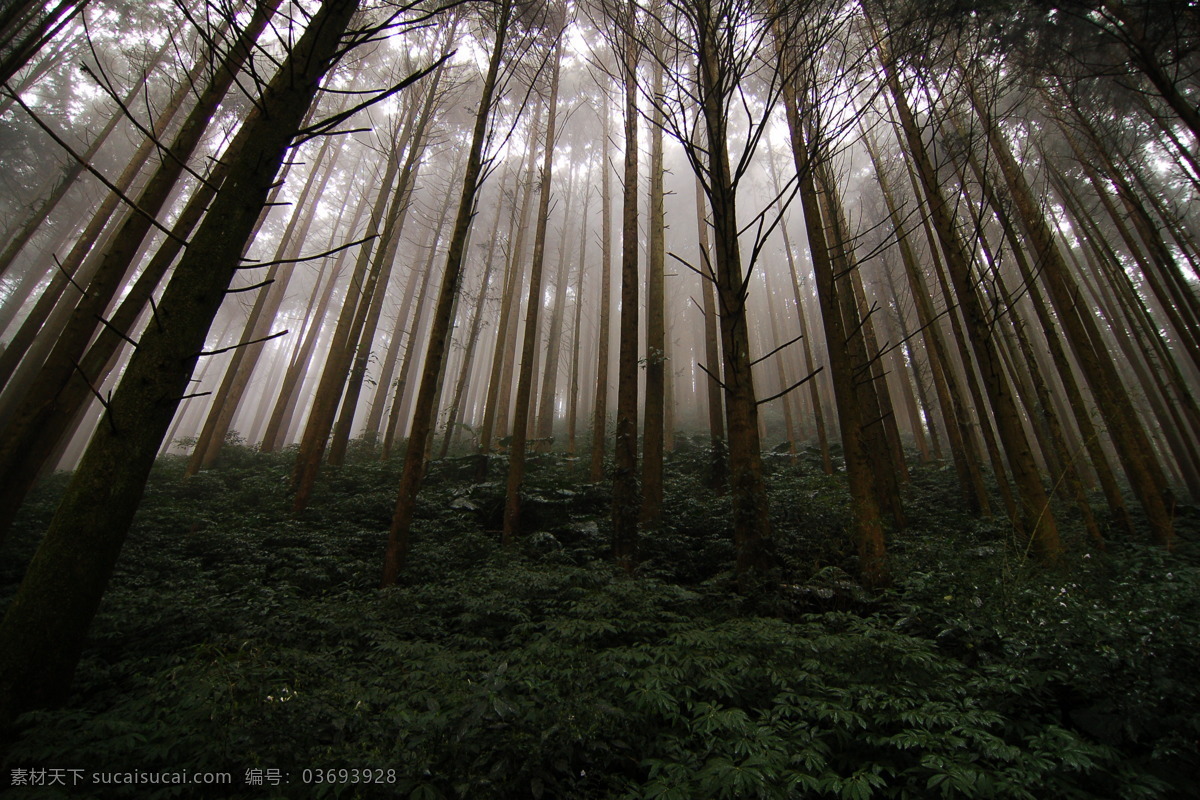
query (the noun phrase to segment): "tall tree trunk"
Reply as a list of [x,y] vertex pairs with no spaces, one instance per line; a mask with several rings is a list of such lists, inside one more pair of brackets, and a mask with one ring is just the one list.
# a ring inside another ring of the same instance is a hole
[[527,434],[530,412],[533,376],[537,360],[538,328],[539,313],[542,305],[542,276],[545,257],[545,243],[550,212],[550,199],[556,128],[560,69],[562,53],[562,36],[559,34],[551,59],[551,70],[546,130],[544,142],[534,246],[530,272],[526,317],[510,447],[502,537],[503,544],[511,545],[520,531],[520,494],[524,478]]
[[748,284],[741,258],[736,207],[736,186],[728,151],[728,112],[724,87],[730,78],[717,42],[728,20],[713,17],[711,7],[702,2],[697,10],[699,97],[707,138],[706,180],[712,216],[715,273],[721,331],[726,428],[728,437],[731,493],[737,573],[742,580],[754,573],[765,575],[774,566],[771,551],[771,527],[766,489],[762,469],[757,404],[752,374],[746,300]]
[[623,51],[622,75],[625,95],[624,114],[624,150],[621,266],[621,295],[616,424],[614,448],[613,503],[613,553],[619,567],[628,572],[633,570],[637,556],[638,520],[640,505],[637,471],[638,309],[638,144],[637,71],[640,58],[640,46],[634,34],[636,8],[630,1],[619,9]]
[[603,114],[601,160],[601,276],[599,298],[599,319],[597,325],[597,367],[593,408],[591,447],[589,469],[590,481],[597,482],[602,479],[606,440],[610,363],[612,258],[611,246],[612,230],[611,171],[608,164],[607,151],[610,140],[611,118],[611,104],[607,89],[602,89]]
[[[435,104],[439,99],[439,88],[460,18],[456,12],[451,18],[441,54],[440,65],[430,79],[423,104],[418,108],[415,102],[400,139],[408,144],[405,161],[398,177],[395,196],[378,247],[378,257],[381,262],[368,306],[356,333],[357,343],[344,390],[340,413],[333,427],[328,457],[328,464],[340,466],[344,461],[370,356],[384,301],[420,167],[420,161],[426,149],[428,127],[432,120]],[[367,436],[373,436],[377,432],[374,426],[367,426]]]
[[[574,312],[568,404],[567,411],[567,456],[573,459],[576,455],[576,442],[579,413],[579,388],[580,364],[583,358],[582,345],[580,338],[582,319],[584,282],[588,231],[588,213],[591,195],[591,185],[585,180],[584,202],[580,225],[580,239],[574,295]],[[591,170],[590,165],[586,176],[590,178]]]
[[[151,228],[150,217],[160,212],[220,102],[273,11],[274,5],[268,5],[251,20],[177,133],[169,152],[136,200],[143,214],[131,213],[97,259],[98,266],[85,295],[75,304],[68,322],[0,433],[0,504],[0,540],[34,480],[87,399],[139,315],[210,198],[225,177],[226,168],[217,168],[202,202],[189,202],[172,232],[112,315],[106,317],[106,312]],[[120,180],[131,182],[138,166],[145,162],[156,141],[151,137],[147,154],[139,151]],[[166,124],[160,121],[155,129],[156,135]],[[94,334],[97,342],[88,349]],[[230,149],[228,158],[238,155]]]
[[[117,235],[109,226],[125,195],[130,190],[152,156],[162,146],[159,141],[191,92],[191,82],[198,79],[208,65],[202,59],[172,96],[150,128],[150,133],[112,184],[116,191],[109,191],[58,268],[53,278],[0,356],[0,382],[11,387],[25,382],[12,380],[19,362],[37,361],[34,370],[42,367],[41,355],[32,360],[26,357],[37,338],[44,342],[55,341],[55,348],[65,348],[75,337],[64,340],[60,334],[71,324],[86,324],[89,337],[96,328],[96,318],[78,311],[80,305],[98,304],[99,294],[89,303],[86,297],[77,303],[60,301],[66,291],[77,292],[76,287],[90,287],[93,277],[105,262],[116,264],[107,254],[107,246],[93,249],[107,229],[111,238]],[[138,228],[149,226],[148,218],[128,209],[116,229],[124,228],[128,235],[123,241],[131,241]],[[155,188],[173,188],[175,184],[166,173],[178,164],[169,157],[163,159],[157,173],[164,176]],[[209,108],[207,113],[196,111],[188,118],[197,118],[195,122],[206,124],[213,109]],[[215,86],[225,72],[219,71],[210,86]],[[178,153],[178,143],[172,149]]]
[[972,95],[972,103],[983,124],[991,147],[1033,248],[1038,254],[1046,287],[1084,374],[1089,382],[1131,485],[1149,520],[1155,542],[1171,547],[1173,535],[1174,499],[1143,427],[1111,358],[1102,348],[1100,332],[1095,318],[1080,305],[1080,293],[1027,182],[1002,134],[976,96]]
[[[796,89],[788,82],[782,90],[805,227],[809,244],[834,394],[837,401],[839,426],[853,512],[852,537],[859,557],[861,577],[870,585],[878,586],[888,582],[884,529],[875,484],[875,474],[868,462],[869,457],[863,430],[864,420],[855,389],[853,369],[848,349],[844,345],[848,337],[839,308],[832,257],[827,243],[810,155],[810,146],[799,111]],[[786,75],[794,74],[788,67],[789,53],[781,47],[781,72]]]
[[[299,403],[301,385],[306,374],[322,330],[335,287],[344,269],[350,250],[344,249],[338,253],[314,311],[311,298],[305,317],[308,324],[302,340],[290,358],[280,389],[263,435],[261,449],[265,452],[276,452],[284,448],[295,410]],[[347,229],[352,235],[369,204],[364,196],[356,204],[351,222]],[[343,204],[332,228],[328,249],[333,247],[345,208]],[[315,297],[320,281],[319,275],[313,291]]]
[[700,177],[696,176],[695,183],[698,241],[700,263],[696,265],[700,273],[701,309],[704,319],[705,380],[710,438],[710,461],[708,484],[712,490],[721,493],[727,490],[728,464],[724,422],[724,407],[720,376],[721,372],[720,335],[717,317],[708,216],[705,212],[705,198]]
[[568,269],[568,237],[574,193],[574,172],[571,170],[566,189],[566,201],[563,213],[563,226],[560,243],[555,281],[555,295],[546,340],[546,353],[538,405],[535,449],[540,452],[548,452],[551,448],[554,431],[558,377],[562,351],[562,329],[564,324]]
[[157,320],[143,335],[120,384],[106,408],[106,421],[97,430],[0,626],[0,730],[9,731],[17,715],[27,710],[55,705],[64,701],[88,630],[112,572],[162,437],[167,431],[204,344],[205,335],[239,266],[240,256],[281,164],[326,71],[342,50],[342,38],[358,6],[356,0],[327,0],[319,9],[276,76],[265,89],[234,141],[236,159],[230,165],[229,176],[177,267],[157,309]]
[[372,259],[395,186],[396,175],[400,165],[401,142],[393,142],[366,231],[370,240],[360,247],[354,272],[349,283],[301,440],[292,478],[294,491],[293,510],[300,511],[307,507],[328,442],[352,356],[352,343],[359,318],[358,310],[369,305],[373,281],[382,265],[379,259]]
[[466,253],[466,244],[482,175],[483,150],[493,106],[493,100],[512,11],[512,0],[502,0],[495,30],[495,38],[477,112],[455,225],[449,244],[446,267],[429,336],[426,355],[407,448],[384,561],[382,587],[394,586],[405,563],[409,546],[409,535],[418,492],[425,473],[425,444],[433,422],[435,398],[439,391],[441,372],[452,321],[451,317]]
[[954,218],[942,192],[940,183],[894,69],[884,51],[884,44],[878,43],[885,79],[901,124],[901,130],[924,191],[931,219],[938,238],[963,316],[967,332],[992,409],[1020,500],[1020,520],[1013,519],[1014,526],[1021,526],[1029,537],[1029,543],[1039,555],[1050,561],[1059,560],[1063,549],[1049,501],[1025,433],[1017,406],[1000,364],[994,330],[987,318],[970,271],[970,262],[955,226]]
[[[511,364],[515,357],[516,318],[519,314],[520,299],[518,290],[524,267],[523,253],[532,193],[536,148],[529,147],[525,167],[518,175],[524,177],[520,203],[513,206],[513,213],[518,215],[516,226],[510,225],[502,301],[497,330],[497,340],[493,354],[479,444],[481,453],[487,456],[492,450],[492,441],[495,430],[504,430],[507,426],[507,407],[510,390]],[[543,111],[539,103],[530,128],[530,141],[536,141],[540,137]],[[483,480],[487,461],[483,459],[479,479]]]
[[[648,211],[649,245],[646,282],[647,314],[645,377],[645,399],[643,417],[642,489],[641,521],[649,526],[657,526],[661,520],[664,490],[663,472],[665,421],[666,382],[665,258],[665,230],[663,130],[664,116],[660,102],[655,102],[651,113]],[[651,93],[656,99],[663,94],[663,69],[660,52],[652,58]]]
[[[192,476],[214,464],[229,432],[234,418],[264,348],[263,339],[271,334],[270,329],[284,299],[295,266],[284,263],[282,277],[279,263],[273,263],[263,281],[267,286],[260,290],[243,329],[242,342],[261,342],[235,349],[185,471],[185,476]],[[317,204],[307,202],[312,193],[320,196],[332,174],[340,148],[322,173],[322,167],[334,139],[326,139],[315,159],[313,168],[293,208],[293,212],[272,260],[278,262],[296,258],[316,212]]]
[[893,191],[870,133],[864,133],[864,140],[871,158],[897,240],[902,261],[929,358],[932,376],[946,428],[953,460],[968,507],[984,515],[990,515],[990,504],[980,467],[979,454],[970,435],[970,418],[962,403],[965,395],[950,364],[950,351],[937,324],[930,294],[894,197]]
[[[446,427],[439,456],[444,459],[447,455],[451,442],[456,439],[463,415],[463,401],[474,362],[474,355],[482,327],[483,315],[489,291],[495,258],[495,250],[501,218],[502,207],[498,205],[491,235],[488,241],[488,250],[484,260],[484,271],[481,278],[462,360],[451,403],[448,409]],[[507,178],[507,174],[501,178],[501,188]]]
[[[817,369],[814,361],[812,340],[809,332],[804,302],[794,254],[786,223],[780,225],[786,260],[788,264],[795,307],[800,328],[805,374],[815,375]],[[823,472],[828,475],[833,474],[832,456],[830,452],[824,410],[820,395],[819,382],[815,379],[809,381],[808,389],[821,456]],[[773,159],[768,159],[768,168],[776,195],[780,197],[780,214],[784,211],[782,204],[782,189]]]
[[[433,269],[445,224],[454,195],[453,184],[447,191],[436,222],[432,228],[433,240],[430,244],[428,258],[420,270],[421,284],[416,300],[416,307],[408,328],[404,358],[393,391],[392,401],[384,436],[381,456],[384,460],[390,458],[397,438],[401,436],[406,418],[404,414],[406,401],[410,394],[408,390],[411,372],[416,367],[419,351],[417,345],[426,307],[426,297],[430,288]],[[457,174],[459,164],[457,160],[452,174]],[[464,254],[470,251],[464,243]]]

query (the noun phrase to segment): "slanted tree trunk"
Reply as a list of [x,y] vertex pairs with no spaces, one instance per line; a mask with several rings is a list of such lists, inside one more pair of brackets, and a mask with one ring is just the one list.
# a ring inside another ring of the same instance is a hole
[[276,76],[265,89],[235,139],[228,177],[175,271],[157,309],[158,324],[147,328],[84,456],[0,626],[0,730],[8,731],[19,713],[64,702],[88,630],[108,582],[161,441],[169,426],[204,345],[205,336],[239,265],[240,256],[280,166],[323,77],[342,50],[342,37],[359,5],[355,0],[328,0],[322,4]]
[[0,84],[6,83],[30,61],[44,45],[53,40],[87,4],[88,0],[62,0],[49,4],[32,0],[25,0],[13,4],[0,15]]
[[[305,315],[307,328],[292,354],[264,432],[261,447],[264,452],[277,452],[284,447],[295,411],[298,405],[303,381],[320,337],[336,285],[344,269],[349,250],[343,249],[338,253],[314,311],[311,297]],[[350,224],[346,230],[354,232],[369,203],[364,197],[356,203]],[[346,208],[343,204],[332,227],[328,250],[333,247]],[[313,286],[313,298],[319,289],[321,274]]]
[[[31,353],[36,340],[61,351],[69,346],[77,351],[74,335],[63,338],[62,334],[80,324],[85,324],[88,337],[98,326],[94,315],[79,311],[80,306],[99,305],[101,314],[108,300],[97,293],[77,302],[61,301],[65,292],[78,293],[77,286],[91,288],[93,277],[106,261],[116,272],[118,259],[131,257],[126,251],[130,242],[139,247],[143,238],[134,236],[140,229],[149,227],[149,218],[127,209],[116,229],[123,231],[121,252],[108,255],[109,247],[94,248],[104,234],[126,195],[161,143],[160,139],[190,94],[193,80],[198,80],[209,65],[202,59],[176,91],[150,127],[150,132],[112,185],[116,191],[109,191],[58,268],[55,275],[0,356],[0,382],[9,387],[26,385],[26,380],[13,379],[19,363],[25,369],[41,370],[44,353]],[[156,172],[162,178],[152,186],[155,191],[172,189],[180,172],[174,159],[165,157]],[[203,111],[198,105],[189,117],[203,130],[216,104]],[[219,85],[225,72],[219,69],[209,88]],[[185,157],[190,150],[180,153],[180,130],[172,150]],[[25,395],[41,395],[30,388]],[[146,210],[153,217],[155,210]],[[118,278],[125,274],[123,267]]]
[[[454,195],[452,183],[445,196],[441,210],[432,229],[432,241],[429,245],[427,259],[419,272],[421,276],[421,285],[416,298],[416,307],[409,324],[406,339],[406,347],[400,371],[392,389],[392,401],[384,434],[381,456],[385,460],[390,458],[397,439],[404,430],[405,414],[405,402],[409,396],[410,376],[420,352],[418,345],[420,332],[427,304],[426,300],[431,284],[433,270],[446,221]],[[460,162],[457,158],[451,175],[456,175]],[[464,244],[464,253],[470,251]],[[402,321],[398,319],[397,326]]]
[[898,78],[880,42],[879,47],[885,79],[898,116],[909,157],[913,162],[923,188],[932,223],[946,260],[946,265],[961,309],[968,336],[991,407],[1020,501],[1020,519],[1013,519],[1013,524],[1028,535],[1030,546],[1047,561],[1057,561],[1061,556],[1063,548],[1046,491],[1034,460],[1015,400],[999,360],[994,330],[987,318],[970,271],[970,260],[959,237],[951,210],[941,190],[941,186]]
[[869,342],[868,320],[856,295],[855,277],[860,266],[856,263],[852,242],[828,164],[822,161],[813,165],[825,228],[825,242],[834,270],[833,296],[837,299],[845,336],[842,347],[848,352],[862,428],[860,433],[866,450],[873,455],[866,461],[875,474],[873,484],[879,509],[889,517],[897,529],[905,526],[895,465],[895,451],[884,425],[885,419],[890,413],[881,400]]
[[[83,152],[80,159],[71,163],[54,186],[22,224],[20,228],[10,236],[0,256],[0,275],[6,274],[20,253],[70,190],[84,173],[86,164],[90,164],[121,121],[125,120],[125,110],[145,89],[146,81],[144,76],[142,81],[134,84],[126,95],[118,103],[119,107]],[[167,49],[165,44],[154,58],[154,66],[146,67],[146,76],[160,62]],[[0,333],[6,328],[11,320],[6,308],[6,317],[0,317]],[[45,274],[45,270],[40,270],[31,266],[28,271],[36,280]],[[25,297],[26,293],[17,293],[17,301]],[[14,302],[10,300],[4,306],[8,306]]]
[[499,9],[494,41],[482,90],[465,171],[461,198],[447,256],[447,262],[431,327],[420,387],[414,409],[413,420],[385,556],[381,583],[384,588],[394,586],[405,563],[409,546],[409,534],[417,497],[425,471],[425,444],[433,423],[435,398],[438,393],[443,361],[449,338],[454,303],[466,254],[466,244],[482,175],[483,148],[487,134],[502,56],[512,12],[512,0],[502,0]]
[[[852,537],[859,557],[861,577],[869,585],[877,586],[887,583],[886,554],[883,523],[864,430],[864,417],[854,385],[854,369],[845,343],[849,337],[840,311],[832,257],[828,245],[807,141],[795,91],[789,85],[783,92],[804,220],[813,266],[817,295],[826,342],[830,369],[853,512]],[[785,50],[782,63],[788,63]]]
[[[241,341],[261,343],[235,349],[185,471],[185,476],[192,476],[214,464],[222,448],[265,345],[264,339],[272,334],[271,327],[283,301],[295,265],[274,263],[263,280],[268,285],[260,290],[245,324]],[[293,212],[272,260],[276,262],[293,259],[298,255],[318,205],[307,201],[312,194],[321,195],[331,176],[341,150],[339,149],[325,169],[321,170],[333,139],[326,139],[315,159],[313,168],[293,208]]]
[[[409,208],[420,167],[420,160],[426,150],[428,127],[432,120],[435,104],[440,98],[439,89],[458,24],[458,16],[456,12],[450,20],[441,54],[441,65],[430,78],[423,103],[419,109],[415,103],[400,139],[408,144],[405,161],[398,177],[395,195],[380,241],[377,258],[381,260],[369,302],[356,332],[357,342],[343,394],[340,413],[333,427],[328,457],[328,464],[339,466],[344,462],[378,324]],[[376,434],[375,426],[367,425],[368,437]]]
[[[210,178],[208,191],[199,188],[180,216],[171,233],[112,315],[105,314],[151,228],[150,217],[162,209],[216,109],[276,6],[268,5],[251,20],[181,126],[169,152],[136,200],[144,214],[130,213],[102,253],[93,260],[98,264],[85,296],[75,304],[67,323],[0,434],[0,532],[1,540],[26,493],[103,377],[109,364],[199,217],[229,168],[218,168]],[[157,142],[151,136],[117,183],[128,185]],[[160,119],[154,130],[156,135],[166,127]],[[182,96],[173,99],[175,109],[182,104]]]
[[947,433],[952,457],[963,493],[969,508],[986,516],[990,515],[990,503],[980,467],[980,458],[970,433],[970,419],[964,404],[966,393],[959,384],[957,376],[950,365],[950,350],[937,323],[929,290],[895,200],[892,188],[871,136],[866,133],[864,140],[871,158],[897,241],[910,293],[913,298],[918,320],[929,357],[931,373]]
[[1037,252],[1046,288],[1082,370],[1090,385],[1133,490],[1148,517],[1155,542],[1170,548],[1173,537],[1174,498],[1142,424],[1111,358],[1104,349],[1097,321],[1081,303],[1080,293],[1031,190],[1006,141],[977,97],[972,93],[972,103],[983,124],[990,145],[1033,249]]
[[[366,231],[369,240],[359,250],[357,262],[346,293],[302,437],[292,478],[294,492],[293,511],[301,511],[308,505],[328,442],[352,356],[352,343],[360,319],[365,319],[365,310],[382,264],[379,258],[371,259],[378,244],[377,240],[394,191],[403,143],[395,141],[390,151]],[[364,310],[362,317],[357,314],[361,306]]]
[[[495,430],[504,430],[507,426],[507,407],[511,381],[511,363],[515,357],[516,318],[519,313],[520,299],[518,289],[524,270],[523,253],[532,193],[536,148],[530,147],[527,154],[527,161],[520,175],[524,175],[524,187],[519,205],[512,208],[515,214],[519,206],[518,223],[510,226],[502,302],[497,331],[497,339],[492,361],[479,442],[481,454],[487,455],[493,450],[492,443]],[[538,104],[530,130],[530,142],[540,138],[543,110]],[[486,470],[486,458],[481,469]],[[484,476],[482,471],[478,477],[482,480]]]
[[[780,229],[784,246],[785,257],[788,264],[795,307],[800,328],[805,370],[807,374],[815,374],[817,370],[813,354],[813,349],[796,262],[787,225],[781,224]],[[833,475],[833,469],[823,405],[818,380],[810,380],[808,388],[822,462],[822,468],[826,475]],[[768,159],[768,166],[775,193],[781,197],[782,191],[774,159]],[[780,214],[784,213],[780,197]]]

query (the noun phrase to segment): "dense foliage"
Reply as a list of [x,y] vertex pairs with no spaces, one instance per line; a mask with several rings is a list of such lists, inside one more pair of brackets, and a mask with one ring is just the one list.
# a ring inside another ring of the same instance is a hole
[[[233,788],[213,789],[213,796],[750,798],[799,797],[1185,797],[1200,766],[1200,691],[1193,678],[1200,655],[1200,568],[1189,540],[1175,556],[1117,540],[1102,554],[1077,540],[1070,564],[1054,573],[1025,561],[998,521],[972,519],[957,511],[953,473],[943,466],[918,469],[907,499],[912,526],[890,542],[896,586],[872,597],[848,579],[854,568],[844,534],[849,512],[843,483],[821,474],[815,454],[769,457],[780,581],[750,597],[734,592],[727,500],[701,488],[708,453],[685,440],[669,460],[668,507],[662,529],[645,537],[640,574],[626,578],[609,563],[606,488],[578,482],[574,464],[549,455],[533,459],[527,493],[528,537],[509,552],[496,543],[504,492],[502,483],[476,483],[474,459],[436,463],[421,499],[412,565],[398,590],[375,590],[397,468],[366,453],[327,478],[308,513],[287,514],[289,458],[229,447],[219,468],[183,480],[181,459],[161,459],[81,664],[70,708],[29,714],[3,769],[46,768],[233,773]],[[3,593],[10,593],[62,486],[58,475],[40,488],[2,560]],[[305,769],[394,770],[395,784],[304,783]],[[198,796],[202,786],[105,786],[102,797]],[[251,769],[280,771],[280,785],[246,786]],[[67,795],[29,788],[16,797],[87,796],[82,786]],[[1179,524],[1194,543],[1195,518]]]

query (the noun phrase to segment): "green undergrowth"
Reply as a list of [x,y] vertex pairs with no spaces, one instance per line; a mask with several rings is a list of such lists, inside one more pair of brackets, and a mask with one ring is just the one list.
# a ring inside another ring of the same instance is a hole
[[[607,558],[609,492],[584,480],[586,464],[550,455],[531,458],[522,544],[508,551],[496,544],[503,499],[503,462],[461,458],[433,464],[417,512],[411,561],[399,589],[376,589],[399,468],[362,452],[348,467],[326,471],[308,512],[289,513],[289,458],[229,447],[218,468],[184,480],[180,458],[161,458],[92,634],[68,708],[29,714],[3,769],[76,769],[91,772],[229,772],[232,786],[92,786],[9,790],[18,797],[803,798],[1189,798],[1199,769],[1200,568],[1194,550],[1195,519],[1180,517],[1182,545],[1175,556],[1122,540],[1100,553],[1075,533],[1066,565],[1052,570],[1027,561],[1000,521],[970,517],[959,508],[952,469],[918,467],[905,497],[910,526],[889,539],[894,587],[872,595],[857,585],[845,530],[850,513],[842,479],[823,475],[812,451],[767,456],[779,574],[750,595],[734,592],[728,500],[705,486],[708,451],[687,439],[670,458],[664,523],[644,534],[641,566],[633,577],[614,571]],[[64,482],[57,475],[38,489],[2,556],[0,593],[9,595]],[[247,786],[247,770],[260,770],[266,785]]]

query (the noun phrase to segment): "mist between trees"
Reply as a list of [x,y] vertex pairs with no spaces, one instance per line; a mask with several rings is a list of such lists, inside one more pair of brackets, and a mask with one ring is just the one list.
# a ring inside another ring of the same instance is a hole
[[401,464],[389,534],[380,533],[381,586],[395,586],[410,567],[413,516],[430,463],[459,459],[475,481],[504,480],[506,505],[496,536],[510,546],[530,531],[522,509],[528,460],[558,452],[577,481],[612,490],[605,528],[617,566],[636,574],[645,542],[664,524],[664,461],[679,443],[707,449],[704,486],[729,500],[733,575],[745,594],[771,584],[779,568],[765,455],[815,453],[814,468],[848,482],[854,578],[870,590],[892,582],[887,540],[907,527],[910,469],[944,462],[964,509],[1004,521],[1019,554],[1053,567],[1077,546],[1101,549],[1112,535],[1174,548],[1178,508],[1200,495],[1200,255],[1198,222],[1200,21],[1191,2],[904,2],[900,0],[647,0],[640,2],[29,1],[0,9],[0,229],[0,538],[40,477],[58,468],[75,472],[0,627],[0,724],[63,700],[157,455],[186,454],[188,477],[216,467],[232,441],[293,456],[290,513],[302,521],[320,484],[354,453]]

